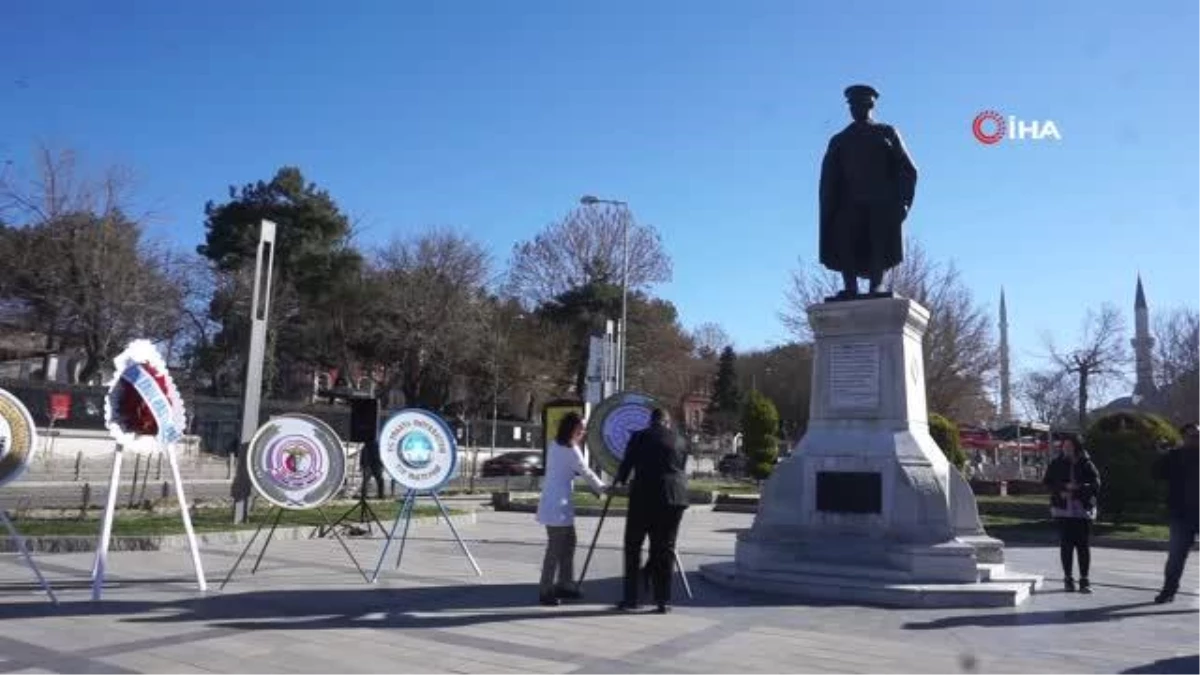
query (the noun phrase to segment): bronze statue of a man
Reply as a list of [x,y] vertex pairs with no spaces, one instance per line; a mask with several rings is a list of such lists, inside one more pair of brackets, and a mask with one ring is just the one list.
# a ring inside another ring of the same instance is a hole
[[858,277],[868,278],[872,296],[888,296],[883,286],[883,274],[903,261],[902,226],[914,199],[917,171],[895,127],[874,120],[871,115],[879,92],[867,85],[852,85],[844,91],[854,121],[831,139],[822,162],[819,192],[820,237],[819,241],[820,263],[842,274],[845,289],[837,294],[836,299],[858,298]]

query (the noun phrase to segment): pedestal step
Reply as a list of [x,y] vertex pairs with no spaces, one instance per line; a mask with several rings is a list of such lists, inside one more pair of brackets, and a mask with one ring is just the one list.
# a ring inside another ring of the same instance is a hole
[[1041,585],[1041,576],[1008,573],[1002,566],[980,566],[981,579],[985,574],[989,579],[978,583],[916,584],[891,581],[875,575],[867,577],[842,573],[823,573],[787,571],[756,571],[740,568],[734,563],[724,562],[700,566],[700,571],[704,578],[716,584],[742,590],[856,604],[920,608],[1010,607],[1023,603]]
[[902,569],[877,566],[867,566],[828,561],[796,558],[789,560],[769,563],[745,571],[752,573],[801,575],[799,576],[818,578],[833,577],[869,578],[876,581],[900,584],[910,582],[912,578],[912,574]]
[[1040,590],[1043,583],[1043,577],[1009,570],[1002,564],[982,563],[978,565],[979,571],[979,581],[984,582],[1025,583],[1033,584],[1033,590]]

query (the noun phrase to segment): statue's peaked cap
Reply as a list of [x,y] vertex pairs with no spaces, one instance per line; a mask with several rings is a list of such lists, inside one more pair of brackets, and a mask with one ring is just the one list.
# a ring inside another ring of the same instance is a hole
[[868,97],[876,100],[879,96],[879,92],[871,86],[863,84],[855,84],[846,88],[844,92],[845,96],[848,101],[860,98]]

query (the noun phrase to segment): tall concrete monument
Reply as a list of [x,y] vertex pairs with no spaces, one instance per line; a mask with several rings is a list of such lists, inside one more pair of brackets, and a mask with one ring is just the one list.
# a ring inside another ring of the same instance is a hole
[[[849,237],[851,257],[839,263],[849,286],[837,296],[807,308],[815,344],[810,417],[806,434],[765,485],[753,526],[737,538],[735,562],[706,565],[701,570],[711,581],[748,589],[846,601],[901,606],[1010,606],[1022,602],[1041,584],[1041,577],[1012,573],[1004,568],[1003,544],[985,534],[970,485],[948,461],[929,433],[922,344],[930,312],[910,299],[895,297],[882,287],[883,272],[900,261],[869,253],[882,228],[894,228],[897,237],[915,186],[915,169],[892,131],[858,129],[853,147],[822,172],[821,238]],[[852,210],[852,216],[833,215],[833,221],[851,233],[826,229],[827,199]],[[849,283],[864,270],[872,282],[870,294],[863,298]],[[852,109],[863,104],[856,97],[869,90],[872,103],[877,93],[861,84],[846,91]],[[858,113],[853,126],[876,124]],[[826,194],[826,181],[839,186],[837,192]]]

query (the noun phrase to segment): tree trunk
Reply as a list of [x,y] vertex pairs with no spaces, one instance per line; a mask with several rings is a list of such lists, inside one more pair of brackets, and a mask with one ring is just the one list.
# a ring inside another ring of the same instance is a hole
[[1079,391],[1078,430],[1080,434],[1084,433],[1086,429],[1087,416],[1088,388],[1089,370],[1081,367],[1079,375]]
[[90,381],[92,377],[98,373],[100,369],[100,359],[93,353],[88,351],[84,365],[79,374],[79,383],[86,383]]
[[587,357],[585,352],[584,358],[580,360],[575,374],[575,380],[576,394],[580,400],[584,400],[586,396],[587,366]]

